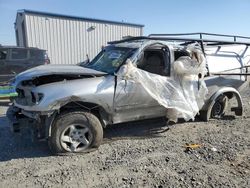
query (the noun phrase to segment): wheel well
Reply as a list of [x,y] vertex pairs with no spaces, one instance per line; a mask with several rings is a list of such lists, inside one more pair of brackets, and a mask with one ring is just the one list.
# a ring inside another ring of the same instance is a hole
[[104,109],[100,105],[92,103],[85,102],[79,101],[71,101],[63,106],[59,109],[59,113],[61,113],[70,110],[74,109],[75,110],[81,110],[90,112],[96,116],[104,127],[105,125],[104,121],[108,116],[108,115]]
[[228,97],[228,99],[233,99],[231,98],[235,97],[237,101],[237,107],[232,107],[231,110],[235,112],[235,115],[241,116],[243,113],[243,108],[242,99],[239,92],[235,89],[230,87],[225,87],[218,91],[213,94],[208,101],[207,105],[206,106],[203,110],[200,111],[201,116],[200,116],[202,120],[208,121],[210,118],[212,108],[216,100],[220,95],[224,95]]
[[234,97],[235,93],[233,92],[227,92],[223,93],[223,94],[229,98],[227,99],[232,99]]
[[228,99],[232,99],[234,97],[236,98],[238,105],[238,107],[242,107],[242,100],[240,94],[236,89],[232,88],[223,88],[215,93],[214,94],[210,99],[210,106],[213,102],[213,101],[221,95],[224,95],[228,97]]

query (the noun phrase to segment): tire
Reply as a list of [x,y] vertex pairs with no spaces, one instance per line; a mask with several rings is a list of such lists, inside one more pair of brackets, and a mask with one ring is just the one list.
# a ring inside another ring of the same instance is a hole
[[[228,103],[228,97],[223,94],[220,94],[215,100],[212,107],[210,112],[207,111],[209,110],[203,110],[199,112],[201,113],[197,116],[198,118],[199,119],[203,121],[208,122],[210,118],[216,119],[220,119],[225,115],[225,111],[227,107]],[[208,114],[209,113],[211,114]]]
[[92,151],[99,147],[102,142],[103,138],[103,129],[100,122],[96,116],[88,112],[80,111],[74,111],[72,112],[65,112],[57,116],[52,126],[51,132],[51,136],[49,139],[49,146],[52,152],[60,155],[74,153],[83,153]]
[[226,96],[222,94],[223,95],[221,95],[218,97],[216,99],[211,111],[211,115],[210,116],[211,118],[220,119],[225,115],[225,111],[227,107],[228,101],[228,100],[227,96]]

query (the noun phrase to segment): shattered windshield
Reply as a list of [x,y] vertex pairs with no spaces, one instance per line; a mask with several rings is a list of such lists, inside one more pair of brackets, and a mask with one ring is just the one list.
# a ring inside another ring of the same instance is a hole
[[112,74],[117,70],[126,59],[132,55],[132,53],[137,49],[132,48],[114,47],[108,47],[104,49],[89,63],[82,66],[107,73]]

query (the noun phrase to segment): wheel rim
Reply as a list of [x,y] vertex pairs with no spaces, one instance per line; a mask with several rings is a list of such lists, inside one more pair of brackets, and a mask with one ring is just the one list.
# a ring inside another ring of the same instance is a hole
[[62,133],[60,137],[60,141],[61,145],[66,151],[73,152],[80,152],[88,148],[92,141],[93,137],[93,136],[89,128],[85,125],[84,125],[72,124],[74,125],[70,125],[67,127],[65,129]]
[[218,117],[222,115],[223,109],[223,105],[220,101],[216,101],[216,102],[213,107],[212,114],[213,117]]

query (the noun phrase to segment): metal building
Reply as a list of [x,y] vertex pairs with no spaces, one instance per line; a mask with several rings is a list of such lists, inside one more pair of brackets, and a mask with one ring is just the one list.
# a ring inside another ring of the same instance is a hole
[[15,27],[17,46],[36,47],[47,50],[49,56],[52,64],[75,64],[87,59],[87,55],[91,59],[101,50],[102,46],[106,45],[108,41],[119,40],[126,36],[139,36],[143,35],[143,29],[144,25],[121,22],[96,19],[81,17],[70,16],[58,14],[26,10],[21,10],[17,12]]

